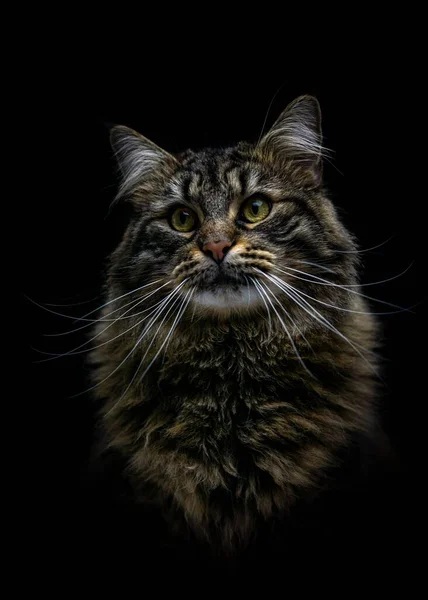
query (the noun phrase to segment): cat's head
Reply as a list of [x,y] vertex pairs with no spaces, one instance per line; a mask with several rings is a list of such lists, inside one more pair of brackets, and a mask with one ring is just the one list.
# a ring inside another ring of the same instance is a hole
[[338,219],[335,210],[323,191],[322,176],[323,154],[320,107],[315,97],[302,96],[289,105],[258,143],[240,143],[233,147],[186,152],[173,156],[136,132],[121,126],[114,127],[110,138],[123,176],[117,201],[133,203],[134,215],[121,243],[112,256],[110,280],[115,286],[128,291],[153,281],[165,286],[165,293],[178,288],[177,297],[185,298],[195,310],[208,318],[213,315],[246,314],[255,308],[266,307],[280,294],[287,299],[297,310],[293,295],[304,290],[316,295],[335,290],[330,286],[320,290],[321,278],[337,284],[356,282],[352,255],[354,248],[352,239]]

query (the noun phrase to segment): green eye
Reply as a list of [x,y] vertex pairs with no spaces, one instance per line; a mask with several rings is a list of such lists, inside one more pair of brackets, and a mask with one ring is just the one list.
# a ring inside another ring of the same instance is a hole
[[241,218],[245,221],[251,223],[256,223],[265,219],[269,214],[271,210],[271,203],[267,200],[263,198],[253,196],[245,201],[241,209]]
[[175,209],[172,213],[170,219],[170,223],[172,228],[180,232],[189,232],[195,229],[197,222],[197,218],[195,213],[190,209],[186,207],[181,207]]

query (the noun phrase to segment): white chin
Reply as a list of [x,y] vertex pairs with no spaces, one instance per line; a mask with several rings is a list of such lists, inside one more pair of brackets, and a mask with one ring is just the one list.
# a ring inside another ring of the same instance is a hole
[[241,286],[237,289],[231,289],[227,286],[220,286],[212,291],[199,291],[195,293],[192,299],[196,304],[209,308],[221,310],[234,308],[243,309],[255,306],[261,304],[261,299],[256,289],[253,285],[248,286]]

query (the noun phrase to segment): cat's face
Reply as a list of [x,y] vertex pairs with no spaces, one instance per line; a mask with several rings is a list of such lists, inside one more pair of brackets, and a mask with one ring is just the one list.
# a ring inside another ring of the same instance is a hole
[[321,185],[321,139],[319,109],[315,99],[306,97],[296,101],[283,113],[271,130],[258,145],[240,144],[233,148],[195,152],[189,151],[177,157],[173,157],[132,131],[122,127],[114,128],[112,138],[124,175],[120,196],[131,200],[135,207],[135,215],[120,246],[113,256],[111,275],[116,282],[121,281],[126,288],[134,289],[148,281],[158,280],[169,291],[178,288],[195,310],[206,315],[243,314],[272,302],[271,292],[280,281],[288,281],[297,289],[311,289],[300,273],[310,272],[324,276],[334,271],[340,284],[350,279],[349,265],[345,265],[346,252],[353,248],[351,239],[339,222],[331,204],[324,196]]

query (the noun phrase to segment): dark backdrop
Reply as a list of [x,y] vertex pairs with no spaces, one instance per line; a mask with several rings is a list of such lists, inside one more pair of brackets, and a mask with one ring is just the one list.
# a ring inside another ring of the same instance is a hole
[[[348,227],[356,234],[364,251],[363,282],[374,282],[396,276],[412,264],[409,271],[390,282],[365,288],[367,294],[407,308],[422,302],[414,311],[380,317],[384,333],[384,402],[382,412],[385,427],[407,470],[419,460],[423,446],[422,417],[426,328],[425,305],[426,250],[424,214],[417,153],[412,151],[412,141],[421,121],[418,103],[412,102],[413,82],[392,68],[357,68],[344,71],[326,58],[323,65],[291,75],[285,62],[270,69],[262,63],[256,67],[244,57],[201,64],[191,68],[179,57],[166,68],[142,66],[129,74],[120,62],[95,61],[77,66],[72,61],[58,70],[53,62],[34,69],[27,86],[31,101],[21,113],[19,131],[26,143],[30,186],[25,185],[18,205],[24,219],[22,301],[25,369],[18,387],[25,390],[30,427],[33,488],[48,518],[63,519],[66,499],[76,490],[79,471],[87,457],[94,431],[94,412],[87,395],[72,396],[86,390],[84,354],[43,362],[43,352],[64,353],[84,343],[83,331],[56,337],[45,336],[77,328],[79,324],[48,311],[78,316],[100,305],[99,292],[103,262],[121,236],[122,211],[108,212],[118,182],[108,140],[108,124],[127,124],[171,152],[207,145],[224,145],[242,139],[257,140],[263,125],[270,126],[281,111],[297,94],[312,93],[319,99],[323,113],[325,144],[335,152],[331,163],[325,166],[325,179],[331,195]],[[411,479],[410,497],[417,496],[418,483]],[[371,303],[378,311],[393,310],[381,304]],[[89,301],[79,306],[50,306]],[[397,486],[408,485],[407,479],[397,482]]]

